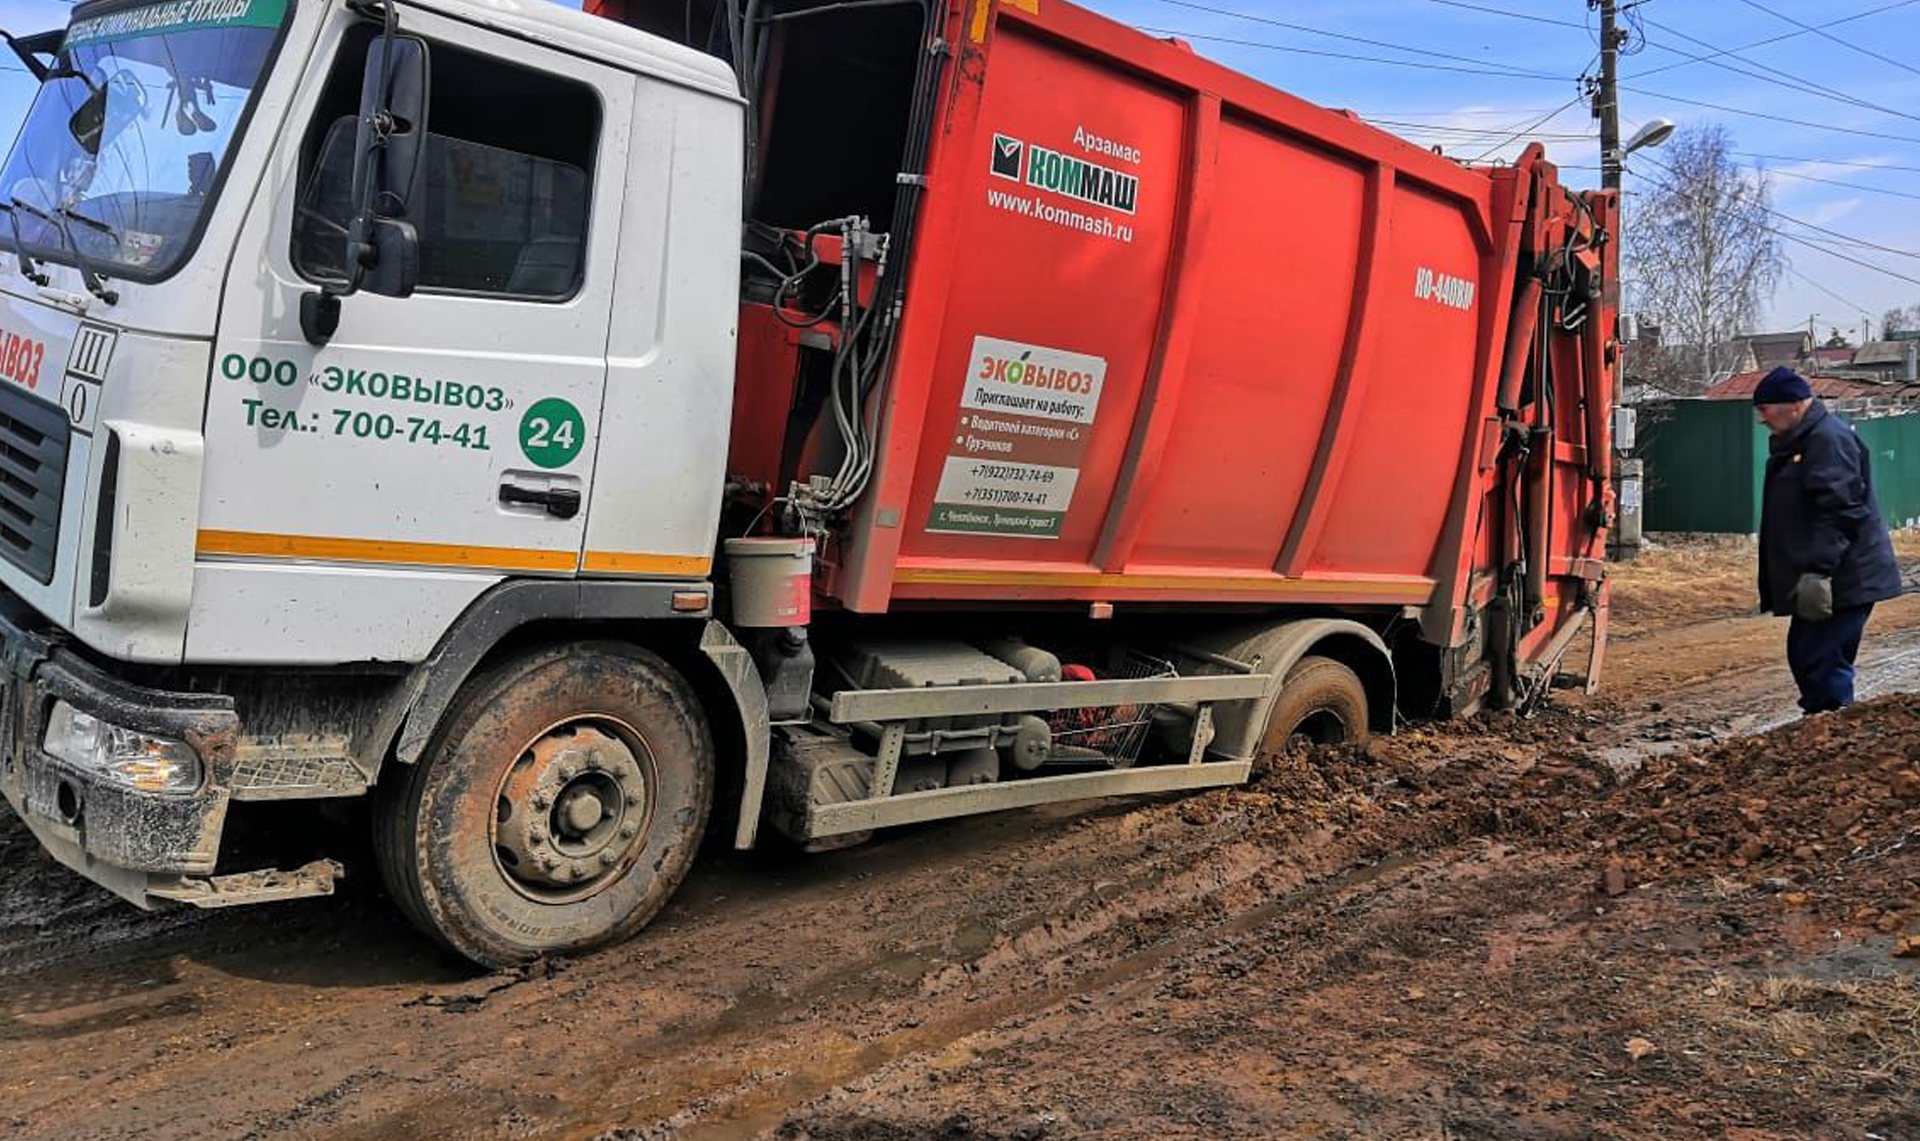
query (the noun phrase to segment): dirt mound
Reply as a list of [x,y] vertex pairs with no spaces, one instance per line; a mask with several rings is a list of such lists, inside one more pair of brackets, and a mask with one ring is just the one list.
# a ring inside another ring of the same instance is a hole
[[1920,854],[1920,696],[1908,694],[1867,703],[1840,714],[1810,718],[1760,736],[1733,741],[1688,755],[1652,760],[1638,778],[1596,807],[1582,833],[1587,840],[1618,856],[1617,864],[1631,881],[1681,875],[1722,875],[1755,881],[1783,894],[1790,905],[1845,912],[1834,917],[1897,931],[1920,885],[1902,881],[1907,861],[1887,861],[1894,854]]
[[1890,838],[1896,840],[1920,826],[1920,696],[1901,695],[1862,705],[1838,715],[1810,718],[1760,736],[1733,741],[1683,757],[1654,759],[1609,810],[1596,816],[1588,835],[1656,867],[1747,866],[1782,861],[1812,862],[1853,853]]
[[1832,920],[1901,931],[1920,890],[1910,877],[1920,854],[1920,695],[1904,694],[1870,702],[1840,714],[1806,719],[1765,734],[1647,759],[1638,774],[1622,783],[1589,740],[1600,722],[1576,711],[1551,710],[1527,721],[1496,713],[1436,735],[1417,731],[1361,748],[1333,747],[1263,758],[1248,789],[1226,795],[1239,806],[1265,808],[1289,831],[1326,828],[1360,856],[1437,849],[1475,836],[1546,844],[1597,854],[1608,891],[1662,879],[1734,880],[1782,894],[1790,907],[1809,907]]

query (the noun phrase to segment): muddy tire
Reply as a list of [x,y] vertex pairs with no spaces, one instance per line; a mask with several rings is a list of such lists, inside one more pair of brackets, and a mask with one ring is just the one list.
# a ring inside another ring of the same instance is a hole
[[629,938],[658,912],[689,871],[711,811],[715,752],[696,697],[682,677],[651,652],[614,642],[561,646],[515,659],[475,678],[464,688],[418,763],[390,773],[375,801],[375,849],[389,895],[418,927],[457,953],[485,966],[502,967],[545,955],[574,953]]
[[1279,753],[1299,738],[1312,744],[1364,744],[1370,737],[1368,700],[1364,684],[1351,668],[1334,659],[1308,655],[1292,668],[1274,705],[1263,743],[1263,753]]

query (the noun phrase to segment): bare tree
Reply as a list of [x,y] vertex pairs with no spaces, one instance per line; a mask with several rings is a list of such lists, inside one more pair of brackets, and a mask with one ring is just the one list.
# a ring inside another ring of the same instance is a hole
[[1920,327],[1920,304],[1904,308],[1890,308],[1884,313],[1882,321],[1882,337],[1891,338],[1893,334],[1907,331]]
[[1639,311],[1662,326],[1664,346],[1657,361],[1647,362],[1648,379],[1665,382],[1682,391],[1702,389],[1727,375],[1741,354],[1740,334],[1751,330],[1787,264],[1769,218],[1771,182],[1764,170],[1744,168],[1732,158],[1732,137],[1720,126],[1695,125],[1677,131],[1648,174],[1643,192],[1628,203],[1623,244],[1628,276],[1638,281]]

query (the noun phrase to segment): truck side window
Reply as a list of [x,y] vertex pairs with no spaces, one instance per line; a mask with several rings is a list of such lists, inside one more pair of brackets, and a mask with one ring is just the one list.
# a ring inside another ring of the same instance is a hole
[[[592,173],[600,126],[600,105],[590,87],[438,42],[431,44],[429,125],[423,186],[410,216],[420,235],[420,289],[550,301],[571,298],[582,280]],[[366,46],[374,34],[368,26],[346,36],[302,145],[297,209],[291,244],[293,266],[314,281],[343,280],[344,231],[348,220],[350,179],[336,173],[350,168]]]

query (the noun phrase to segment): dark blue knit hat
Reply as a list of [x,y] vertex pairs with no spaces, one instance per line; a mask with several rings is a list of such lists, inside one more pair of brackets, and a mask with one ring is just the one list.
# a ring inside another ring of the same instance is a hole
[[1781,366],[1771,372],[1759,382],[1753,393],[1753,404],[1760,405],[1797,403],[1812,397],[1812,391],[1807,381],[1792,368]]

